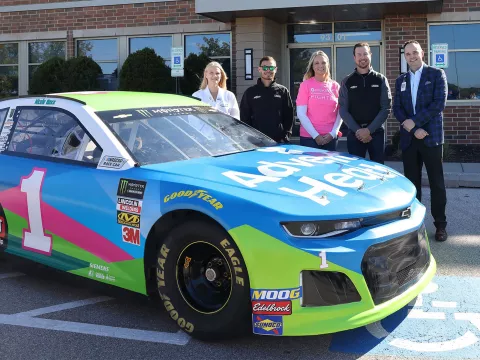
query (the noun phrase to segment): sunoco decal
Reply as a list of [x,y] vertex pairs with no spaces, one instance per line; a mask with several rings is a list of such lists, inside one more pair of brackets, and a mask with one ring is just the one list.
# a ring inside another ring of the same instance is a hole
[[271,335],[278,336],[283,335],[283,316],[273,316],[253,315],[253,333],[263,335]]

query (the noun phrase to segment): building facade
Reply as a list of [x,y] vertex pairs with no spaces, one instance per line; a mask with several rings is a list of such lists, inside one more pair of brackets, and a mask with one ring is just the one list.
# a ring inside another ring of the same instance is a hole
[[[405,40],[415,39],[419,41],[426,53],[426,62],[431,63],[431,49],[434,44],[448,44],[448,65],[445,69],[449,86],[449,95],[445,112],[445,139],[449,144],[480,144],[480,72],[475,67],[480,61],[480,0],[420,0],[406,1],[392,0],[280,0],[274,3],[263,0],[223,0],[219,2],[208,0],[157,1],[147,0],[2,0],[0,4],[0,75],[7,75],[12,83],[14,94],[27,95],[32,72],[44,61],[53,56],[72,57],[78,55],[91,56],[103,70],[102,85],[105,89],[115,89],[118,85],[118,71],[129,54],[145,47],[151,47],[169,63],[171,47],[183,47],[186,55],[204,53],[222,64],[230,77],[229,86],[240,101],[245,89],[256,82],[258,60],[265,55],[275,56],[279,67],[278,81],[288,87],[295,99],[310,54],[320,48],[329,55],[334,79],[339,81],[354,69],[352,50],[355,43],[365,40],[371,44],[373,67],[386,75],[392,87],[397,76],[406,71],[401,48]],[[398,123],[391,117],[386,126],[388,140],[398,129]]]

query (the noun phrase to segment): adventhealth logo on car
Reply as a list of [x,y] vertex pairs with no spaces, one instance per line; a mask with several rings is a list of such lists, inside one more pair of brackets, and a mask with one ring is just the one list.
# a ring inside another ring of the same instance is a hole
[[[341,168],[341,172],[329,173],[324,175],[325,182],[314,179],[303,175],[298,181],[311,186],[311,188],[305,191],[300,191],[285,187],[278,187],[279,190],[304,197],[324,206],[329,204],[330,202],[326,196],[318,196],[319,193],[330,193],[342,197],[346,196],[347,192],[339,188],[351,188],[362,189],[364,186],[364,180],[379,180],[383,181],[387,178],[394,178],[402,175],[381,165],[375,164],[366,164],[362,163],[357,167]],[[221,173],[230,179],[247,187],[252,188],[263,182],[277,182],[302,170],[302,168],[335,163],[347,164],[358,159],[353,157],[347,157],[339,155],[331,156],[312,156],[307,155],[288,159],[288,161],[279,161],[275,162],[259,161],[258,171],[264,175],[259,175],[235,171],[228,171]],[[270,152],[276,152],[287,155],[297,155],[304,154],[304,151],[294,150],[290,150],[280,147],[258,149],[257,151]]]

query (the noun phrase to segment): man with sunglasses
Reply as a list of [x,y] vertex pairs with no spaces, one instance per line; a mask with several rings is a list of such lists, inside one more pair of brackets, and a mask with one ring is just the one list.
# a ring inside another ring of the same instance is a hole
[[278,142],[288,142],[292,133],[292,129],[294,118],[293,104],[288,89],[284,86],[279,84],[275,81],[275,77],[277,70],[276,62],[273,57],[265,56],[260,61],[258,69],[260,76],[256,85],[252,86],[246,90],[242,98],[240,106],[240,119],[245,123],[250,125]]

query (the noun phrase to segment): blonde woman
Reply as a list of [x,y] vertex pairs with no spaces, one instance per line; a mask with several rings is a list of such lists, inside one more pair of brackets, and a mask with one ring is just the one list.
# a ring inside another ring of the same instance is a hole
[[199,90],[191,95],[210,105],[218,110],[235,118],[240,120],[240,114],[238,104],[234,94],[226,89],[226,83],[227,77],[225,72],[220,63],[216,62],[210,62],[205,68],[202,82]]
[[340,85],[331,79],[330,64],[328,57],[323,51],[317,51],[312,54],[307,67],[307,70],[301,83],[296,101],[297,109],[297,115],[301,122],[300,131],[300,144],[304,146],[317,148],[326,150],[335,151],[337,146],[337,137],[342,121],[339,112],[338,100]]

